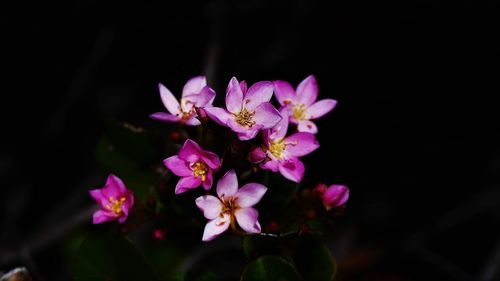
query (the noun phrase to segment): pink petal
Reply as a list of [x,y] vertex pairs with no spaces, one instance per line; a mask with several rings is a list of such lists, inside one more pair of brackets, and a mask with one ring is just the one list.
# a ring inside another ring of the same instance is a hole
[[125,193],[126,202],[125,200],[123,211],[126,207],[127,211],[127,216],[128,214],[128,210],[132,208],[134,204],[135,200],[134,194],[131,190],[127,190],[126,195]]
[[210,190],[211,187],[213,182],[213,174],[212,170],[209,170],[206,177],[205,181],[202,182],[202,184],[203,188],[207,191]]
[[315,138],[314,134],[302,132],[293,134],[285,139],[287,156],[292,157],[300,157],[308,154],[317,149],[320,145]]
[[195,202],[198,208],[202,211],[204,216],[208,219],[210,220],[214,219],[219,216],[222,211],[223,206],[221,202],[217,197],[210,195],[199,196],[195,201]]
[[128,217],[128,214],[127,214],[123,216],[120,216],[118,219],[118,221],[121,225],[122,224],[125,222]]
[[205,227],[202,239],[202,241],[210,241],[217,237],[219,235],[228,229],[230,224],[230,216],[226,214],[221,218],[220,216],[208,222]]
[[304,173],[304,166],[302,162],[298,159],[297,158],[293,158],[288,160],[282,161],[279,164],[279,170],[282,175],[286,178],[290,180],[298,183],[302,180]]
[[201,148],[197,143],[190,139],[187,139],[180,150],[178,154],[179,158],[183,159],[189,162],[189,163],[193,163],[197,162],[200,158],[202,149]]
[[265,129],[271,128],[275,126],[282,118],[280,113],[276,110],[272,104],[268,102],[264,102],[255,108],[255,114],[253,118],[257,125],[258,124],[262,125],[262,128]]
[[159,88],[161,99],[165,107],[171,114],[176,115],[180,113],[180,109],[179,111],[180,106],[178,101],[175,97],[165,86],[160,83]]
[[245,95],[246,91],[247,93],[248,87],[246,81],[245,82],[244,80],[240,82],[240,87],[244,95]]
[[252,111],[259,105],[264,102],[268,102],[271,100],[273,93],[273,84],[268,81],[262,81],[254,84],[250,87],[244,96],[243,100],[243,104],[246,109]]
[[255,183],[248,183],[239,189],[236,195],[238,199],[238,205],[242,208],[251,207],[258,203],[266,192],[268,188],[261,184]]
[[199,186],[202,182],[200,178],[198,177],[190,176],[188,177],[184,177],[179,180],[175,188],[175,194],[179,194],[195,188]]
[[210,118],[216,122],[221,125],[226,126],[227,122],[227,121],[233,116],[224,109],[216,107],[205,107],[204,109],[207,114]]
[[149,116],[152,119],[167,122],[178,122],[181,120],[178,116],[163,112],[156,112],[158,113],[154,113]]
[[238,138],[243,141],[251,139],[253,139],[257,134],[262,127],[262,125],[258,124],[253,125],[251,128],[245,127],[242,126],[238,123],[232,118],[229,118],[227,122],[227,126],[233,131],[237,133]]
[[249,159],[251,163],[259,163],[263,161],[266,157],[266,153],[263,151],[261,147],[255,147],[249,154]]
[[107,178],[107,180],[105,185],[101,190],[101,192],[104,198],[108,198],[110,197],[117,198],[121,196],[122,194],[126,192],[126,188],[122,180],[112,174],[110,174]]
[[298,124],[297,128],[299,132],[306,132],[310,133],[315,134],[318,132],[317,126],[311,121],[307,120],[302,120],[304,121],[299,121]]
[[209,168],[214,169],[218,169],[220,165],[220,161],[219,157],[215,153],[208,151],[202,151],[201,156],[202,160],[207,164]]
[[189,166],[189,163],[182,159],[177,156],[171,156],[164,160],[163,161],[164,165],[176,175],[182,177],[190,176],[194,174],[192,170]]
[[225,101],[226,103],[227,110],[232,113],[236,114],[240,112],[242,107],[243,95],[243,93],[239,84],[236,78],[234,76],[230,81],[228,87]]
[[108,199],[103,196],[101,192],[101,189],[93,189],[95,190],[90,190],[89,193],[92,198],[102,206],[104,206],[108,203]]
[[277,172],[279,169],[279,162],[276,160],[268,160],[261,164],[260,167],[265,170],[270,170],[274,172]]
[[243,141],[249,140],[255,138],[259,131],[262,127],[260,124],[259,126],[255,125],[253,127],[244,132],[238,133],[237,134],[238,138]]
[[338,207],[344,205],[347,201],[349,197],[349,189],[344,185],[331,185],[326,191],[323,195],[323,202],[327,208],[328,209]]
[[241,228],[248,233],[260,233],[261,229],[260,225],[258,221],[258,213],[256,209],[249,207],[251,208],[245,208],[237,209],[235,213],[235,216],[238,223]]
[[196,115],[194,115],[186,121],[185,122],[186,125],[193,126],[197,126],[201,124],[201,123],[196,117]]
[[93,224],[99,224],[115,220],[117,217],[117,216],[110,212],[105,211],[101,210],[97,210],[93,215]]
[[226,199],[233,196],[237,193],[238,189],[238,184],[237,177],[235,171],[232,169],[227,171],[225,175],[218,181],[216,189],[219,198],[224,199]]
[[182,93],[182,97],[185,97],[186,95],[195,94],[199,93],[202,89],[204,87],[207,85],[206,78],[205,76],[197,76],[187,81],[183,88]]
[[206,86],[204,87],[203,87],[199,93],[191,94],[187,95],[183,97],[193,104],[195,105],[193,106],[200,108],[212,103],[214,98],[215,98],[215,92],[210,87]]
[[279,140],[283,139],[286,135],[288,130],[289,120],[289,111],[286,107],[282,107],[280,111],[280,114],[282,118],[272,129],[271,127],[271,132],[269,135],[269,139],[274,140]]
[[314,119],[319,118],[331,111],[336,106],[337,102],[336,100],[330,99],[324,99],[317,102],[316,102],[309,107],[308,107],[306,111],[307,117],[309,119]]
[[274,87],[275,96],[278,101],[280,105],[284,106],[291,102],[296,103],[295,100],[296,100],[295,91],[293,88],[287,81],[277,80],[278,81],[273,81]]
[[314,103],[316,101],[318,92],[318,88],[316,80],[314,76],[310,75],[301,82],[298,86],[296,92],[298,103],[303,103],[307,107]]

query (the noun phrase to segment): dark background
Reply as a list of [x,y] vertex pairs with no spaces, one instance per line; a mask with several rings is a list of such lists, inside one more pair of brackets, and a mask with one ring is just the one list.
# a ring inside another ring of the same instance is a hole
[[106,173],[97,166],[94,152],[108,117],[140,126],[156,125],[146,116],[162,109],[156,83],[162,82],[178,95],[187,78],[206,73],[220,96],[232,75],[252,83],[262,80],[285,79],[296,85],[309,74],[315,74],[320,87],[320,98],[335,98],[340,102],[335,110],[319,122],[321,150],[306,159],[306,182],[346,183],[351,188],[351,198],[345,216],[339,220],[336,243],[331,245],[340,267],[339,280],[498,280],[500,259],[500,136],[497,98],[500,88],[500,22],[498,1],[311,1],[250,1],[243,3],[220,1],[180,1],[176,3],[79,1],[54,4],[46,2],[0,4],[1,136],[0,161],[0,270],[23,264],[43,280],[68,280],[70,272],[57,244],[74,226],[89,222],[89,213],[81,208],[92,204],[86,192],[102,183]]

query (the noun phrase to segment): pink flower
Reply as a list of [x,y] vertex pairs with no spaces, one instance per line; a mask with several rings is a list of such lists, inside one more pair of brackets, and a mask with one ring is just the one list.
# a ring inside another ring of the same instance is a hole
[[100,189],[89,190],[90,195],[102,206],[102,209],[97,211],[93,214],[93,224],[98,224],[118,219],[118,223],[124,223],[128,216],[130,210],[134,204],[134,196],[132,191],[126,188],[122,180],[114,175],[110,174],[107,179],[105,186]]
[[332,110],[336,105],[338,101],[331,99],[324,99],[316,102],[318,92],[318,88],[316,80],[314,76],[310,75],[301,82],[295,91],[289,83],[285,81],[274,81],[275,95],[280,104],[288,108],[291,112],[290,119],[291,123],[298,124],[298,131],[316,134],[318,130],[315,124],[310,120],[313,120],[321,117]]
[[205,76],[199,76],[191,79],[186,83],[182,91],[182,97],[179,103],[175,97],[165,86],[160,83],[159,87],[161,99],[165,107],[169,113],[163,112],[158,112],[150,115],[150,118],[157,120],[168,122],[178,122],[193,126],[199,125],[201,124],[197,117],[196,108],[203,108],[211,105],[215,96],[215,92],[209,87],[207,85]]
[[250,153],[250,160],[255,163],[260,163],[261,168],[275,172],[279,171],[285,178],[295,182],[301,182],[304,172],[304,164],[297,158],[308,154],[317,149],[319,145],[315,138],[314,134],[303,132],[299,132],[286,137],[288,126],[288,110],[282,107],[281,112],[283,118],[276,126],[269,130],[264,131],[263,138],[263,146],[255,149]]
[[348,201],[349,195],[349,189],[344,185],[332,185],[327,188],[325,184],[319,184],[315,190],[319,192],[325,207],[328,210],[339,207],[343,205]]
[[259,130],[271,128],[279,122],[281,118],[280,114],[269,102],[273,94],[273,86],[271,82],[266,81],[258,82],[253,85],[247,90],[247,86],[245,82],[238,83],[237,79],[233,77],[229,83],[225,100],[227,109],[215,107],[205,108],[207,115],[216,122],[231,129],[236,132],[240,140],[248,140],[254,138],[257,134]]
[[263,185],[256,183],[249,183],[238,189],[238,184],[237,177],[234,170],[230,170],[217,182],[217,192],[218,198],[211,195],[205,195],[197,198],[195,202],[198,207],[203,213],[205,217],[209,220],[205,227],[202,239],[202,241],[210,241],[228,229],[230,225],[235,229],[235,221],[246,233],[261,233],[261,227],[258,221],[258,211],[251,207],[258,203],[266,192],[267,188]]
[[188,139],[181,148],[178,155],[172,156],[164,160],[163,162],[167,168],[171,170],[174,174],[181,177],[175,188],[175,194],[179,194],[202,185],[205,190],[209,190],[211,188],[213,179],[213,171],[218,169],[220,165],[219,157],[213,152],[202,150],[198,144],[192,140]]

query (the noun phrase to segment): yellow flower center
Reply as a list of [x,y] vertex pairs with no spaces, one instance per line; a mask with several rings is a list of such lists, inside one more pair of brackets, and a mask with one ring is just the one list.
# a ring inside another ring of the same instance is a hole
[[244,108],[237,114],[235,114],[235,121],[242,126],[251,128],[255,123],[255,122],[253,119],[255,112],[251,112],[249,111],[245,108]]
[[208,167],[204,162],[198,161],[192,165],[193,173],[195,177],[199,177],[204,182],[206,179],[208,172]]
[[295,120],[302,121],[300,120],[305,120],[305,115],[306,107],[305,105],[301,103],[301,104],[294,105],[292,109],[292,116]]
[[286,148],[286,144],[284,140],[283,139],[279,140],[271,141],[269,147],[269,151],[278,159],[282,159],[283,157],[283,152],[284,152]]
[[236,228],[234,218],[235,218],[234,214],[236,210],[240,208],[236,203],[237,197],[230,197],[225,200],[221,198],[221,199],[223,206],[219,216],[222,219],[216,224],[219,226],[224,224],[228,221],[224,220],[221,220],[223,219],[225,214],[229,214],[231,226],[234,230]]
[[184,110],[187,108],[188,108],[188,104],[191,103],[189,100],[183,98],[182,100],[181,98],[181,103],[179,107],[181,117],[180,115],[180,117],[182,122],[185,122],[189,120],[196,112],[195,107],[193,106],[187,111]]
[[106,208],[114,213],[119,216],[123,214],[122,207],[127,198],[123,197],[119,198],[121,199],[116,199],[112,197],[109,197],[108,200],[110,204],[106,205]]

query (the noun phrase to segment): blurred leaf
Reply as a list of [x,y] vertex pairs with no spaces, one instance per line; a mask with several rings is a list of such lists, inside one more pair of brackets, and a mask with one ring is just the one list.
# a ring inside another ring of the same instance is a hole
[[243,239],[242,246],[246,256],[250,258],[267,254],[279,254],[281,249],[281,242],[279,238],[275,237],[270,237],[254,235],[249,236],[245,236]]
[[301,280],[301,279],[296,270],[291,264],[284,259],[276,256],[264,256],[259,258],[248,264],[243,273],[241,280],[244,281],[250,281],[257,280],[255,281],[267,280],[271,281],[276,280],[286,280],[288,281]]
[[[191,279],[194,281],[217,281],[221,280],[219,276],[216,274],[212,272],[207,272],[200,275],[195,279]],[[191,280],[190,278],[189,280]]]
[[152,135],[139,128],[135,128],[130,125],[125,124],[111,126],[109,130],[102,136],[97,146],[96,154],[97,160],[103,169],[115,174],[126,182],[127,187],[133,190],[139,199],[144,199],[149,193],[149,188],[162,176],[152,170],[151,166],[158,163],[161,159],[162,155],[159,151],[159,146]]
[[330,281],[334,279],[336,272],[336,265],[333,257],[329,249],[322,243],[314,238],[310,235],[304,235],[300,239],[296,248],[294,259],[297,268],[304,278],[304,280],[326,281]]
[[158,276],[152,269],[141,253],[132,245],[131,241],[122,236],[114,235],[102,230],[108,230],[107,228],[94,233],[82,244],[76,261],[75,270],[75,280],[86,281],[118,280],[123,281],[134,281],[138,280],[145,281],[156,281],[161,280]]
[[300,185],[294,182],[290,181],[286,179],[278,173],[273,173],[266,171],[268,174],[268,181],[266,178],[268,190],[265,197],[266,203],[271,203],[275,207],[283,207],[287,205],[293,198],[298,190]]

